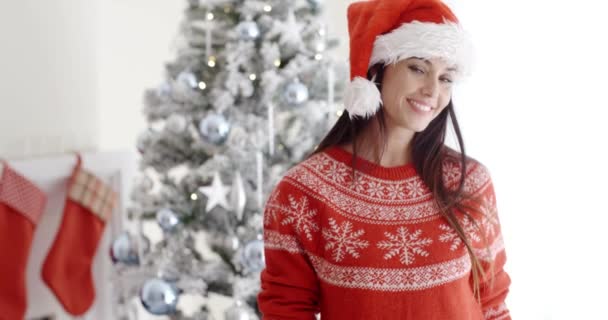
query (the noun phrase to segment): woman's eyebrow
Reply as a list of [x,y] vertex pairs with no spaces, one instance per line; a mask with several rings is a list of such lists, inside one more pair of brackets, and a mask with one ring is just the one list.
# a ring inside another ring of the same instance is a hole
[[[427,65],[432,66],[432,62],[428,59],[416,57],[412,57],[415,59],[421,60],[425,62]],[[446,70],[449,72],[453,72],[457,71],[457,68],[455,67],[451,67]]]

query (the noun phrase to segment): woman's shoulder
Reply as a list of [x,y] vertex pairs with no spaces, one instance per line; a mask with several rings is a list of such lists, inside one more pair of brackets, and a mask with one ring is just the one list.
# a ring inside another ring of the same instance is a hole
[[[448,146],[444,146],[444,157],[443,161],[444,165],[449,164],[456,164],[461,166],[462,162],[462,152],[458,151]],[[467,170],[471,170],[477,167],[487,169],[485,165],[479,160],[467,154],[465,157],[465,163]]]
[[[466,154],[465,161],[465,188],[472,192],[478,191],[491,183],[491,177],[490,172],[487,166],[479,160]],[[446,146],[442,166],[443,175],[448,185],[452,185],[460,180],[463,172],[462,159],[462,152]]]
[[311,175],[311,169],[319,167],[321,162],[325,161],[327,156],[323,152],[319,152],[313,154],[291,166],[290,168],[286,170],[276,185],[276,188],[285,189],[285,188],[294,189],[294,188],[307,193],[312,191],[307,188],[303,187],[311,183],[303,183],[315,179]]
[[307,169],[316,168],[325,164],[329,161],[329,157],[325,149],[320,151],[315,152],[298,162],[286,171],[285,175],[286,177],[296,175],[300,172]]

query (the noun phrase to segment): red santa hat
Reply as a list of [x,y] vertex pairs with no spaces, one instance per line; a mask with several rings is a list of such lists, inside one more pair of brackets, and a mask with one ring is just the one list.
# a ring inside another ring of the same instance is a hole
[[350,117],[359,116],[367,118],[376,113],[382,103],[380,93],[373,81],[367,80],[367,70],[373,65],[380,63],[387,65],[410,57],[427,58],[440,58],[456,66],[458,75],[463,75],[469,72],[472,47],[468,37],[450,8],[439,0],[374,0],[352,3],[347,10],[350,41],[350,63],[351,77],[345,93],[345,107]]

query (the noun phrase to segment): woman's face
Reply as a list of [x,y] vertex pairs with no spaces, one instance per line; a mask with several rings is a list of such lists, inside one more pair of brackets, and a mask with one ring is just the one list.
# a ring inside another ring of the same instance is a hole
[[418,132],[423,131],[428,125],[449,103],[452,93],[452,83],[455,77],[455,68],[438,58],[425,59],[417,58],[408,58],[386,67],[383,78],[381,95],[387,126],[396,126]]

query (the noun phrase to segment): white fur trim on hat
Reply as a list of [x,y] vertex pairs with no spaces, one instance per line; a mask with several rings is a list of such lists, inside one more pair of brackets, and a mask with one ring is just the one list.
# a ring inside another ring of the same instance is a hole
[[446,62],[456,64],[458,75],[468,75],[470,72],[473,51],[471,42],[469,37],[460,25],[454,22],[446,21],[440,24],[428,22],[412,21],[413,22],[403,24],[389,33],[377,37],[375,41],[369,66],[382,62],[386,65],[395,63],[400,60],[412,57],[429,58],[437,57],[445,59]]
[[366,118],[370,117],[376,113],[382,103],[380,92],[375,84],[371,81],[361,77],[355,77],[347,86],[345,90],[344,99],[345,107],[348,112],[351,119],[356,116]]

